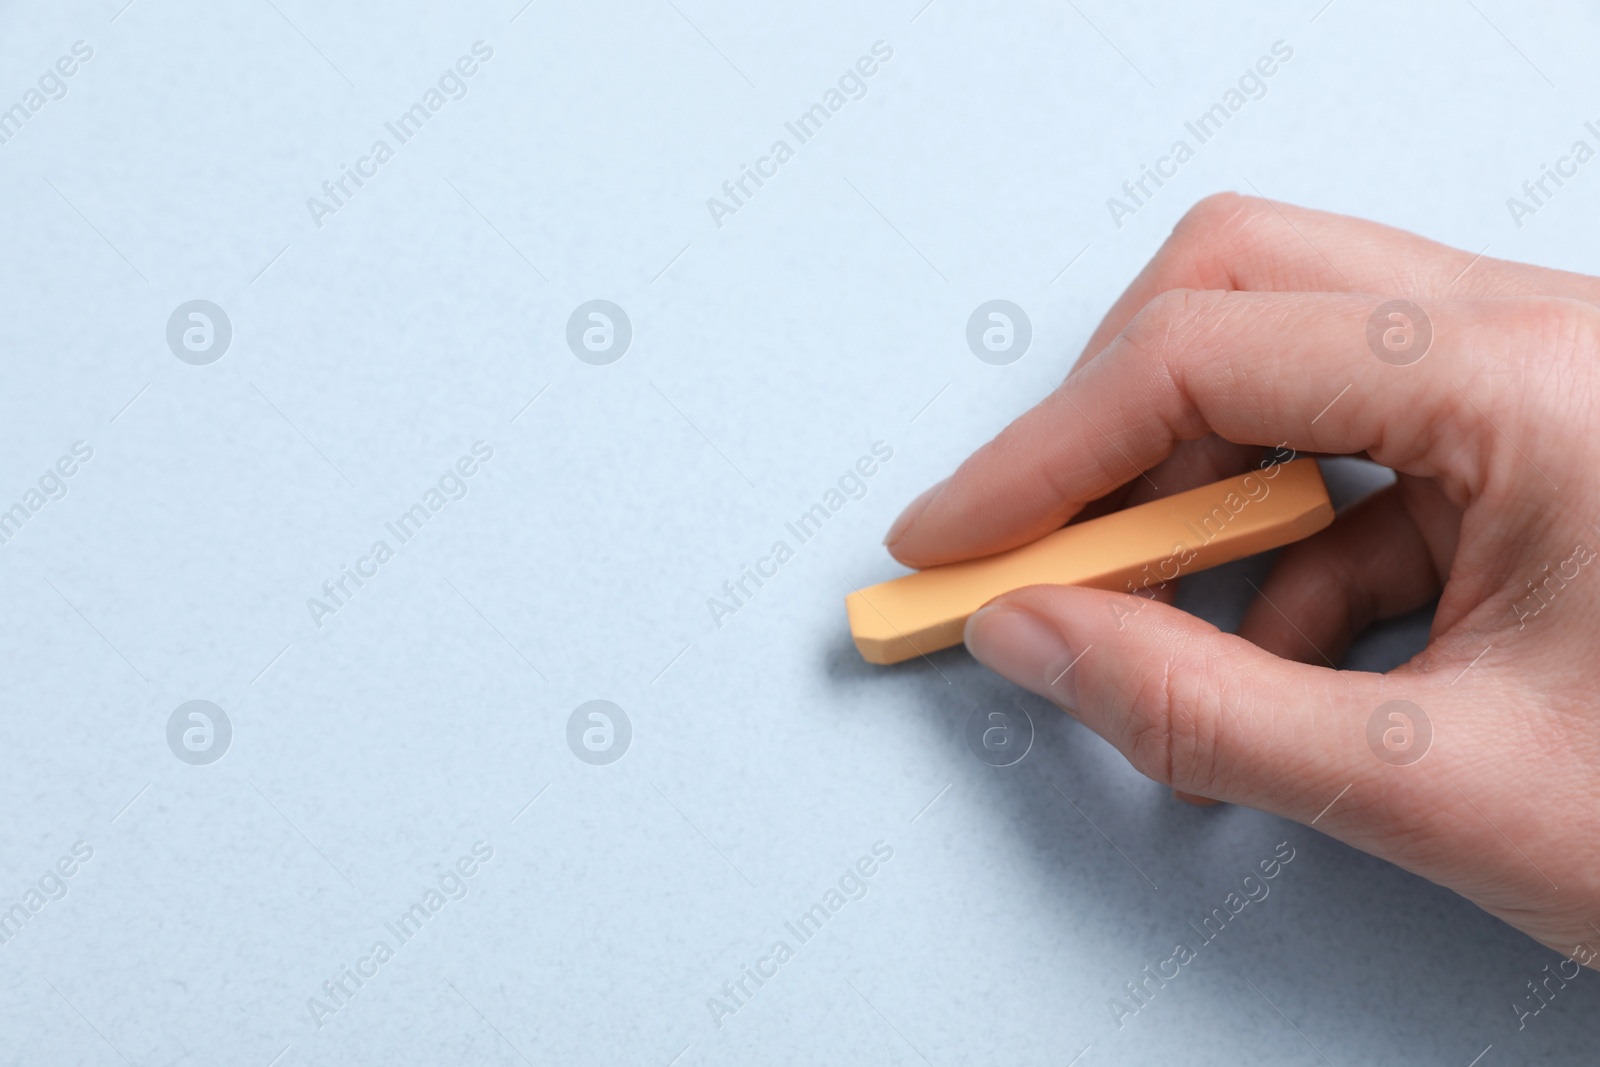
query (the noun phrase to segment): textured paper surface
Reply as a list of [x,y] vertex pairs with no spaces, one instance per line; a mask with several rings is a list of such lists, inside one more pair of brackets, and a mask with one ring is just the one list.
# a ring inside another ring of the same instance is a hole
[[[1504,203],[1596,120],[1595,14],[1579,5],[1262,3],[1212,10],[1140,5],[574,3],[65,2],[0,6],[0,105],[19,101],[81,39],[95,52],[0,150],[0,503],[15,504],[80,440],[94,453],[1,550],[0,905],[21,902],[81,840],[94,853],[0,950],[0,1060],[39,1064],[274,1063],[1070,1063],[1169,1063],[1429,1063],[1579,1062],[1589,1055],[1599,982],[1584,974],[1519,1033],[1510,1004],[1554,957],[1437,887],[1262,814],[1182,807],[1082,729],[952,652],[890,674],[859,662],[839,608],[847,589],[901,574],[878,543],[899,508],[1060,381],[1099,318],[1193,200],[1229,188],[1381,219],[1469,249],[1594,272],[1600,173],[1587,168],[1518,229]],[[1270,890],[1119,1030],[1107,1005],[1283,843],[1296,850]],[[1119,229],[1106,206],[1281,39],[1294,56]],[[882,40],[894,55],[718,227],[706,202],[760,160]],[[879,443],[893,452],[753,594],[715,621],[708,606]],[[621,360],[594,366],[569,350],[568,318],[592,299],[624,307],[633,333]],[[1009,299],[1030,317],[1030,348],[1009,366],[977,359],[965,331],[974,309]],[[225,310],[233,337],[216,363],[181,362],[165,336],[173,311],[200,298]],[[228,752],[208,766],[175,757],[168,719],[188,700],[214,701],[232,722]],[[616,763],[585,763],[569,744],[568,720],[595,699],[624,710],[632,739]],[[975,711],[1031,716],[1032,749],[1006,769],[979,762],[965,741]],[[1260,565],[1197,576],[1182,602],[1223,625],[1236,621]],[[481,40],[494,50],[406,143],[386,132]],[[386,531],[483,441],[492,454],[407,542]],[[393,953],[319,1029],[310,1002],[383,939]],[[1418,649],[1428,623],[1418,617],[1379,631],[1350,660],[1380,670]],[[728,1017],[707,1006],[782,939],[793,954]],[[404,945],[389,929],[460,863],[475,870]],[[377,571],[317,625],[306,603],[345,571]],[[306,202],[347,168],[377,170],[317,220]],[[833,889],[845,901],[805,943],[785,930]],[[1346,500],[1356,474],[1329,472]]]

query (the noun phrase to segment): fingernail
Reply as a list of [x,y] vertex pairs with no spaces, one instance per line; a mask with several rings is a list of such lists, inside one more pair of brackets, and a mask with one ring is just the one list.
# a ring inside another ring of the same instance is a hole
[[964,633],[965,642],[972,655],[987,667],[1013,682],[1065,706],[1077,707],[1076,677],[1070,668],[1075,658],[1057,628],[1030,612],[1000,604],[985,606],[968,618]]
[[945,481],[940,481],[926,490],[912,501],[892,524],[883,541],[886,546],[893,546],[907,531],[945,485]]

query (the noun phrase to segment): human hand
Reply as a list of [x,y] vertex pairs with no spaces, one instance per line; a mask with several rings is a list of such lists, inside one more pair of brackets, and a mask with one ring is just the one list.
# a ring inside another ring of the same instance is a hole
[[[1066,523],[1248,471],[1268,448],[1364,456],[1397,472],[1397,482],[1342,512],[1330,528],[1283,551],[1235,637],[1170,606],[1170,587],[1134,594],[1039,585],[998,598],[970,618],[964,635],[975,658],[1062,707],[1118,748],[1138,770],[1186,796],[1244,804],[1299,821],[1450,888],[1553,949],[1599,967],[1600,921],[1600,665],[1593,648],[1600,603],[1600,434],[1600,279],[1466,254],[1377,224],[1226,194],[1199,203],[1106,316],[1065,383],[908,507],[889,532],[890,552],[914,568],[983,556],[1032,541]],[[1386,675],[1333,669],[1354,636],[1370,622],[1419,608],[1442,591],[1426,650]],[[1403,320],[1379,309],[1394,299],[1416,302]]]

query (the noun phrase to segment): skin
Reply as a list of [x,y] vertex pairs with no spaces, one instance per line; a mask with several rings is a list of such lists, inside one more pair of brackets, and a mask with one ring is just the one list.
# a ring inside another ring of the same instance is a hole
[[[1547,946],[1590,964],[1600,943],[1600,660],[1595,649],[1600,593],[1600,279],[1480,257],[1378,224],[1227,194],[1198,203],[1106,316],[1064,384],[906,508],[886,539],[893,556],[916,568],[987,555],[1032,541],[1066,523],[1247,471],[1283,442],[1302,455],[1360,455],[1396,471],[1397,482],[1344,510],[1330,528],[1283,551],[1236,636],[1170,606],[1170,586],[1143,596],[1052,585],[1023,589],[993,601],[969,620],[965,643],[984,665],[1064,708],[1183,799],[1239,803],[1298,821],[1452,889]],[[1374,621],[1421,607],[1440,597],[1426,650],[1387,674],[1333,670],[1356,634]],[[1433,329],[1423,357],[1379,359],[1367,342],[1367,320],[1389,299],[1415,301]],[[1422,709],[1395,720],[1379,707],[1396,699]]]

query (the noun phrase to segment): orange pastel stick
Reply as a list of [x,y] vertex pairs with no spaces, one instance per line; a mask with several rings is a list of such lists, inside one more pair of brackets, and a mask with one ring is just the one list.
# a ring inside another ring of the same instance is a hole
[[1297,459],[1063,528],[1030,544],[984,558],[934,567],[855,592],[845,598],[850,627],[857,648],[868,662],[887,665],[960,644],[966,619],[989,600],[1014,589],[1041,584],[1077,585],[1128,592],[1142,590],[1162,582],[1299,540],[1329,525],[1335,516],[1319,468],[1313,459]]

